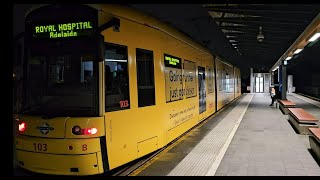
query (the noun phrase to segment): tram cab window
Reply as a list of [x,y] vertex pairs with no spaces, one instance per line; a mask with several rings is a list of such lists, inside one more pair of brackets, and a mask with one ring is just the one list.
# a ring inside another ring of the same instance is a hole
[[97,64],[92,56],[83,55],[77,54],[79,55],[50,55],[46,56],[32,55],[28,61],[28,71],[26,91],[26,98],[25,110],[35,109],[37,110],[32,111],[33,114],[53,113],[57,115],[88,116],[95,115],[98,108],[96,103],[97,85]]
[[155,105],[155,95],[154,74],[154,65],[153,52],[148,50],[140,49],[136,49],[136,53],[137,71],[137,77],[138,97],[138,106],[141,107]]
[[130,109],[129,86],[128,66],[128,62],[127,47],[125,46],[108,43],[106,44],[105,55],[105,94],[106,112],[108,112],[126,109]]

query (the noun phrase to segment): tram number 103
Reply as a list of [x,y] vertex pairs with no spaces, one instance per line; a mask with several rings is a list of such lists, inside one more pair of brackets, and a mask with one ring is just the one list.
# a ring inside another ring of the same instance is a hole
[[33,143],[34,152],[35,151],[47,151],[48,149],[47,148],[47,144],[41,143]]
[[129,106],[129,104],[128,100],[124,100],[119,102],[121,108],[125,108]]

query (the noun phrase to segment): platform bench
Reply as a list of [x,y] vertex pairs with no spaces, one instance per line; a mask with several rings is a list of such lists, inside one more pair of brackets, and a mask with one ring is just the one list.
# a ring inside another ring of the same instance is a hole
[[317,128],[318,126],[318,120],[313,116],[301,108],[288,108],[289,114],[288,113],[289,119],[289,120],[293,125],[296,130],[301,134],[307,135],[307,134],[311,135],[310,134],[309,128]]
[[312,150],[318,159],[319,161],[320,159],[320,128],[309,128],[309,131],[311,135],[309,137],[309,141],[311,150]]
[[296,104],[288,100],[278,100],[279,104],[279,108],[283,114],[288,115],[289,113],[288,108],[295,108],[296,106]]

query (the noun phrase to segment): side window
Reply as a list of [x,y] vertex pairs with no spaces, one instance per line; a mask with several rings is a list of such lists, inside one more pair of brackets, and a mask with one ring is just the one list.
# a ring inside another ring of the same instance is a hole
[[137,48],[136,51],[137,72],[137,77],[138,97],[138,106],[141,107],[155,105],[155,95],[154,74],[154,63],[153,52],[148,50],[140,49]]
[[229,73],[227,72],[226,71],[225,80],[225,88],[226,92],[230,92],[230,83],[231,85],[230,80]]
[[238,87],[237,91],[239,94],[241,87],[241,82],[240,84],[241,80],[240,77],[237,76],[237,89]]
[[214,79],[213,68],[208,66],[207,67],[207,75],[208,79],[207,77],[208,81],[207,80],[208,87],[208,94],[213,93],[214,91]]
[[184,93],[186,98],[189,98],[197,96],[197,90],[196,92],[197,87],[196,76],[196,65],[195,63],[191,61],[185,60],[184,63],[183,75],[184,79],[185,85]]
[[105,83],[106,87],[105,90],[105,94],[106,112],[121,110],[126,109],[130,109],[129,83],[128,70],[128,61],[127,48],[126,46],[118,45],[107,43],[105,51]]
[[221,79],[220,77],[221,83],[221,87],[220,91],[226,91],[226,74],[227,74],[225,70],[224,69],[220,71],[221,73]]
[[228,80],[227,81],[228,77],[228,74],[226,70],[225,71],[225,67],[223,67],[223,70],[221,72],[222,89],[220,90],[225,91],[227,90],[227,86]]
[[221,91],[224,89],[222,87],[223,81],[222,79],[223,79],[222,75],[223,73],[221,69],[220,68],[218,69],[217,78],[219,80],[217,80],[219,87],[218,85],[218,90]]

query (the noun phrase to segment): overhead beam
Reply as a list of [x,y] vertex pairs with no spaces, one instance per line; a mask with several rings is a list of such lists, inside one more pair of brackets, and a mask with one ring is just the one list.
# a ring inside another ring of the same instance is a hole
[[278,41],[267,39],[269,40],[263,40],[263,42],[259,42],[256,40],[251,39],[249,40],[240,40],[239,39],[238,44],[247,43],[252,44],[256,44],[257,46],[264,45],[287,45],[288,43],[288,41]]
[[241,53],[243,56],[251,57],[256,56],[260,57],[259,58],[260,60],[262,56],[264,58],[267,59],[272,59],[276,56],[271,56],[270,54],[266,53],[257,53],[247,52],[245,51]]
[[275,58],[277,55],[278,57],[280,53],[281,55],[281,51],[275,51],[266,49],[264,50],[256,50],[245,48],[238,47],[238,48],[241,52],[245,52],[260,53],[265,53],[269,55],[267,56],[271,56]]
[[[241,6],[243,7],[237,6],[228,6],[230,7],[222,6],[207,7],[205,8],[209,11],[221,12],[232,13],[238,13],[245,14],[243,13],[250,14],[248,13],[255,14],[275,13],[282,14],[306,14],[308,15],[313,13],[310,10],[310,6],[305,8],[306,9],[302,10],[302,6],[294,8],[293,9],[294,4],[293,6],[291,3],[290,8],[288,8],[288,4],[286,7],[282,7],[278,5],[276,5],[273,7],[268,7],[265,5],[256,5],[258,6],[252,5],[248,5],[247,7]],[[315,8],[314,5],[313,8]]]
[[[225,14],[227,13],[223,12],[221,16],[221,18],[224,18]],[[219,26],[220,26],[222,22],[219,22]],[[228,7],[228,4],[226,4],[226,7]]]
[[[275,34],[271,35],[271,34],[267,35],[264,35],[264,40],[261,42],[275,42],[279,43],[286,42],[290,41],[294,39],[295,38],[291,36],[291,37]],[[232,39],[242,41],[253,41],[258,42],[257,39],[257,35],[255,34],[248,34],[245,36],[241,36],[229,38],[227,39]]]
[[259,54],[266,54],[271,57],[274,57],[278,56],[280,52],[272,53],[271,53],[267,51],[263,51],[253,50],[243,49],[239,49],[240,52],[244,53]]
[[[218,26],[222,29],[228,30],[243,31],[250,31],[257,32],[258,34],[259,30],[256,25],[254,28],[253,26],[247,26],[243,27],[235,26]],[[296,30],[296,29],[291,30],[289,29],[285,29],[287,30],[283,29],[279,28],[280,29],[271,28],[267,28],[263,27],[262,32],[269,32],[286,33],[297,33]]]
[[[273,28],[276,27],[278,29],[288,29],[297,30],[301,30],[306,26],[308,25],[306,23],[302,24],[299,25],[301,26],[294,25],[278,24],[267,24],[255,23],[247,22],[249,23],[244,22],[241,24],[245,24],[248,27],[255,27],[257,28],[261,26],[264,28],[262,29],[267,28],[271,28],[269,27]],[[228,22],[224,22],[220,24],[223,26],[228,26],[226,25],[233,26],[233,24],[240,24],[238,23],[232,23]],[[214,22],[213,20],[210,22]],[[215,23],[217,23],[216,21]]]
[[279,49],[278,45],[276,44],[278,43],[266,43],[260,44],[257,42],[258,43],[244,42],[240,42],[236,44],[238,44],[238,46],[243,47],[254,47],[258,49],[259,48],[272,48]]
[[278,17],[266,16],[265,14],[265,16],[241,17],[213,17],[214,20],[219,20],[217,21],[224,20],[245,20],[250,22],[251,21],[257,21],[255,20],[263,21],[267,21],[265,22],[272,21],[282,22],[299,23],[305,23],[305,18],[307,17],[300,18],[302,17],[297,17],[293,16],[289,17]]
[[239,48],[243,48],[252,49],[259,50],[263,49],[264,51],[273,50],[271,51],[275,50],[279,50],[282,49],[278,47],[280,46],[274,45],[270,45],[264,46],[266,45],[250,44],[238,44],[237,47]]
[[[241,27],[239,26],[243,27],[248,25],[244,23],[240,23],[228,22],[223,22],[220,24],[224,23],[233,24],[234,26],[238,26]],[[223,26],[222,24],[221,26]],[[212,19],[213,21],[213,18]]]
[[237,30],[232,30],[220,29],[225,33],[232,33],[243,34],[246,32]]
[[[242,39],[246,40],[248,38],[253,40],[255,39],[256,41],[256,35],[258,34],[246,33],[241,33],[243,34],[237,33],[231,33],[225,32],[227,33],[223,33],[227,36],[233,36],[235,37],[231,37],[227,39]],[[292,40],[292,37],[282,36],[284,35],[272,34],[268,34],[268,35],[267,37],[265,33],[265,40],[270,39],[279,39],[288,40]]]
[[214,18],[212,19],[216,22],[224,21],[222,22],[233,22],[237,23],[237,22],[241,23],[250,24],[254,23],[257,24],[282,24],[296,26],[300,26],[306,22],[304,21],[297,21],[293,22],[282,20],[284,21],[269,20],[271,19],[261,18],[238,18],[232,17],[234,18]]

